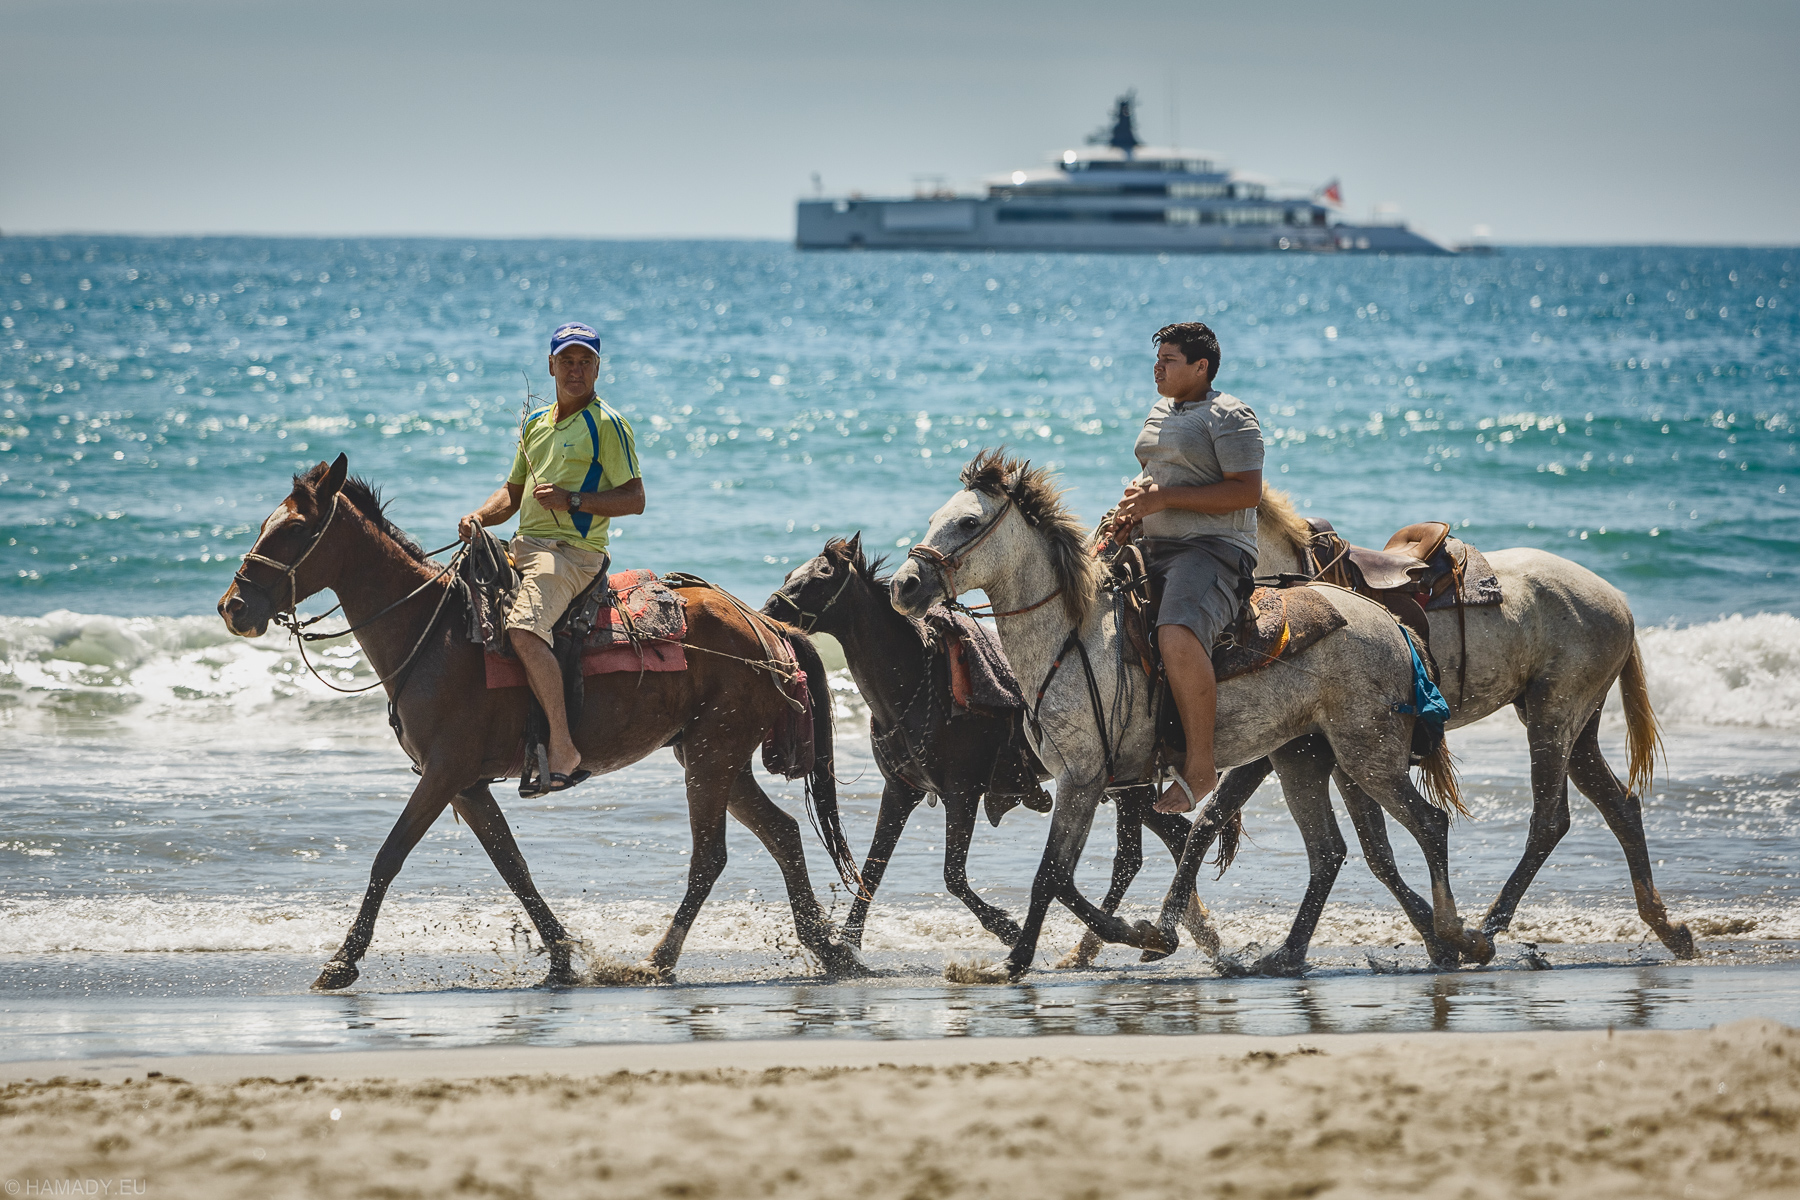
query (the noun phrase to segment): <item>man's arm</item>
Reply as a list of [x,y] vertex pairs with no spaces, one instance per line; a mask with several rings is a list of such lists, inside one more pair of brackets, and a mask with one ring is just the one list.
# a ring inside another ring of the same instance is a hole
[[[578,493],[581,498],[581,511],[599,516],[615,517],[641,514],[645,508],[645,492],[641,478],[633,478],[618,487],[604,491]],[[544,484],[534,489],[534,497],[541,506],[551,511],[570,511],[570,498],[574,493],[554,485]]]
[[1140,487],[1136,485],[1127,488],[1118,510],[1121,516],[1134,523],[1153,513],[1172,509],[1201,513],[1227,513],[1258,506],[1262,493],[1262,471],[1225,472],[1221,483],[1195,486],[1161,487],[1153,483]]
[[476,510],[460,519],[458,526],[459,536],[466,542],[472,541],[479,528],[504,523],[517,513],[523,493],[522,485],[509,482],[501,486]]

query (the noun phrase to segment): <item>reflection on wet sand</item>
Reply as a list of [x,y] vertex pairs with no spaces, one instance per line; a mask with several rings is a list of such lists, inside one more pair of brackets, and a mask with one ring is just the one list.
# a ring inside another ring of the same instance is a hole
[[915,969],[848,985],[807,978],[565,990],[467,989],[317,995],[300,993],[115,998],[98,991],[81,998],[33,987],[0,988],[0,1025],[6,1059],[78,1058],[121,1053],[253,1052],[493,1045],[526,1046],[802,1038],[901,1039],[998,1036],[1388,1033],[1701,1028],[1755,1015],[1800,1025],[1800,962],[1789,957],[1756,963],[1591,963],[1549,971],[1510,969],[1453,972],[1324,970],[1298,980],[1225,978],[1187,973],[1089,972],[1039,976],[1015,986],[956,987]]

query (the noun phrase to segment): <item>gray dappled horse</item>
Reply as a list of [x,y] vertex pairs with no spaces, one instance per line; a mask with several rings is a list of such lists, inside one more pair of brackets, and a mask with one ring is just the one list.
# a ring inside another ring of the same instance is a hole
[[[1630,606],[1621,592],[1584,566],[1539,549],[1512,548],[1483,552],[1501,583],[1500,605],[1429,611],[1431,650],[1440,670],[1440,686],[1451,712],[1446,728],[1467,726],[1511,704],[1525,726],[1530,753],[1533,806],[1524,854],[1487,913],[1481,929],[1488,937],[1506,930],[1526,889],[1569,827],[1568,785],[1570,778],[1598,809],[1624,850],[1640,917],[1677,958],[1694,957],[1694,940],[1686,925],[1672,923],[1654,882],[1643,826],[1641,798],[1649,788],[1659,736],[1649,699]],[[1282,493],[1268,489],[1259,508],[1259,576],[1302,572],[1311,530]],[[1620,686],[1629,749],[1628,786],[1617,779],[1598,746],[1601,706],[1615,682]],[[1275,764],[1290,804],[1298,793],[1323,795],[1332,766],[1328,752],[1278,757]],[[1349,808],[1359,833],[1380,816],[1363,805]],[[1344,851],[1326,800],[1326,816],[1338,856]],[[1260,780],[1267,762],[1244,768]],[[1316,799],[1302,798],[1303,806],[1317,807]]]
[[[967,590],[982,589],[995,604],[1001,640],[1027,698],[1037,704],[1033,746],[1057,780],[1057,800],[1022,934],[1005,963],[983,978],[1017,978],[1030,968],[1049,903],[1059,899],[1104,939],[1164,954],[1174,948],[1166,928],[1114,918],[1079,895],[1073,874],[1105,787],[1109,759],[1119,780],[1149,778],[1154,747],[1151,690],[1110,604],[1096,604],[1100,575],[1084,528],[1061,504],[1060,493],[1046,470],[985,450],[962,473],[963,488],[932,516],[928,530],[891,582],[894,607],[914,616]],[[1215,757],[1221,768],[1254,761],[1309,733],[1322,732],[1355,785],[1397,818],[1418,840],[1430,870],[1433,900],[1429,906],[1392,873],[1386,878],[1438,964],[1491,959],[1491,940],[1462,927],[1448,876],[1448,816],[1421,797],[1408,775],[1413,717],[1393,711],[1414,701],[1413,649],[1395,619],[1375,602],[1339,589],[1323,590],[1347,623],[1301,654],[1219,685]],[[1300,969],[1328,889],[1310,886],[1287,941],[1258,967],[1286,974]],[[1078,660],[1053,670],[1067,645],[1092,664],[1092,685]]]
[[[791,620],[808,633],[826,633],[841,642],[850,673],[870,709],[872,751],[884,781],[877,825],[861,873],[864,888],[854,899],[841,934],[859,949],[868,912],[905,825],[928,793],[942,799],[946,808],[943,877],[947,891],[961,901],[989,932],[1010,948],[1021,932],[1011,915],[984,900],[968,883],[966,864],[979,807],[995,772],[996,760],[1015,735],[1012,720],[976,711],[957,713],[950,704],[948,655],[921,621],[899,614],[890,603],[883,559],[866,560],[859,533],[848,541],[832,538],[815,557],[793,569],[762,611]],[[1112,913],[1142,866],[1142,828],[1151,828],[1179,862],[1192,827],[1186,817],[1153,812],[1155,790],[1148,786],[1116,792],[1118,839],[1112,882],[1101,908]],[[1203,905],[1195,897],[1184,909],[1182,922],[1205,953],[1216,957],[1220,944]],[[987,813],[993,824],[1020,801],[987,795]]]

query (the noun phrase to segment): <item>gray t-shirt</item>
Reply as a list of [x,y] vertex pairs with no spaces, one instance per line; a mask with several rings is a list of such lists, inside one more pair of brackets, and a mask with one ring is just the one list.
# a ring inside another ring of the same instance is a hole
[[[1134,482],[1141,486],[1153,482],[1161,487],[1201,486],[1223,482],[1224,474],[1262,470],[1265,449],[1255,412],[1233,396],[1212,389],[1204,400],[1178,405],[1165,396],[1153,407],[1133,448],[1143,470]],[[1146,517],[1141,528],[1145,537],[1164,539],[1222,538],[1255,554],[1257,547],[1255,507],[1228,513],[1212,514],[1169,509]]]

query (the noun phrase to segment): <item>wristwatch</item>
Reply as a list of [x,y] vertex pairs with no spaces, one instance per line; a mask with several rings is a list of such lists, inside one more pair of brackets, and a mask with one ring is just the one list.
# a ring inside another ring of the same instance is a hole
[[581,510],[581,493],[573,491],[569,493],[569,511],[573,513],[579,513]]

